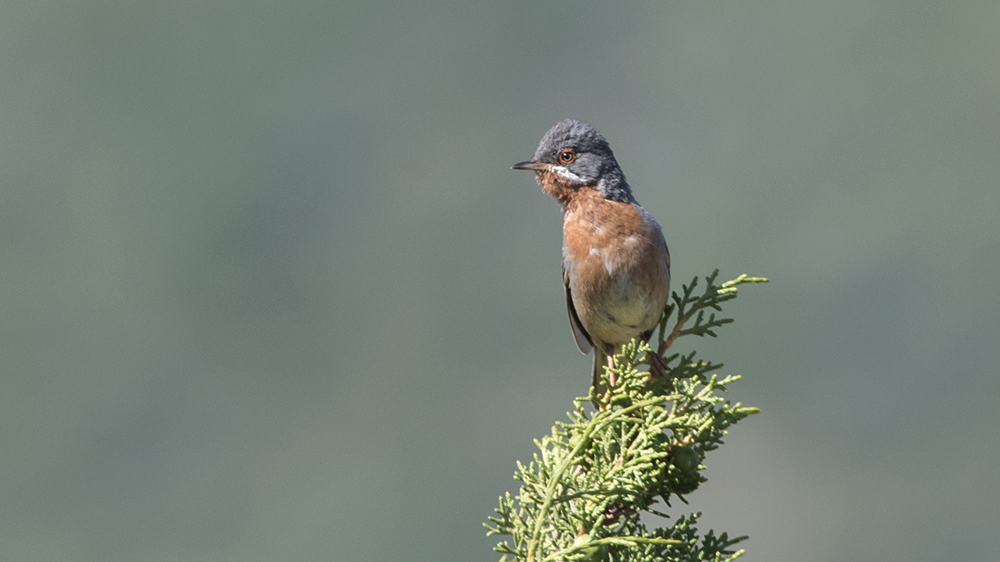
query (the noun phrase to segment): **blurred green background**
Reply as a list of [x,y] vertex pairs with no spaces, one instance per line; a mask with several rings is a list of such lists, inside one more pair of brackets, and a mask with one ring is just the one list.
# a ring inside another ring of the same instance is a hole
[[680,341],[745,376],[730,397],[764,410],[733,429],[727,446],[708,457],[708,480],[685,511],[704,510],[703,528],[751,535],[746,561],[1000,560],[995,531],[1000,509],[999,300],[992,285],[1000,276],[1000,4],[994,1],[696,2],[274,2],[39,1],[5,3],[0,21],[0,326],[3,336],[0,417],[0,559],[52,561],[496,560],[481,525],[512,481],[514,465],[586,389],[590,360],[577,352],[567,323],[559,274],[561,218],[558,206],[510,164],[531,157],[543,132],[566,116],[588,121],[608,137],[639,201],[661,221],[673,254],[675,286],[720,267],[725,280],[744,272],[771,277],[770,285],[748,287],[728,310],[738,320],[715,340]]

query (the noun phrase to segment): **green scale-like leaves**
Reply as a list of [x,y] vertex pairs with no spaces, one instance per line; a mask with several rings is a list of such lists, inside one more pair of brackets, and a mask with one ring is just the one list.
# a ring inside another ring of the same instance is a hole
[[[706,480],[700,473],[705,454],[721,445],[729,427],[759,410],[728,402],[720,394],[741,377],[709,374],[723,365],[695,359],[695,352],[662,356],[677,338],[685,335],[716,336],[714,329],[733,320],[715,317],[723,302],[736,298],[739,284],[765,282],[764,278],[739,277],[716,287],[717,270],[707,277],[703,294],[695,296],[698,278],[674,295],[660,322],[655,352],[647,343],[633,341],[615,356],[615,368],[605,374],[606,394],[577,398],[566,422],[557,422],[550,434],[535,442],[539,450],[527,467],[518,462],[515,478],[523,484],[516,498],[506,493],[487,527],[489,535],[508,535],[494,550],[519,561],[723,561],[737,559],[744,551],[731,548],[746,537],[729,538],[725,532],[716,537],[711,530],[700,536],[695,525],[700,514],[678,516],[671,527],[649,530],[640,519],[643,512],[670,517],[653,506],[661,501],[669,508],[672,496],[682,500]],[[659,354],[664,369],[638,370],[640,366],[654,364],[653,353]],[[599,408],[588,412],[591,401]]]

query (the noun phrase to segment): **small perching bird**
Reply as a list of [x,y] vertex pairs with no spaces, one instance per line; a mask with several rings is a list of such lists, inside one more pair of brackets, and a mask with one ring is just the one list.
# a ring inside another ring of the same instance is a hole
[[513,169],[534,171],[541,188],[560,203],[564,212],[562,274],[569,316],[576,344],[584,354],[595,348],[592,383],[601,395],[600,378],[605,364],[612,366],[612,355],[633,338],[649,339],[669,298],[670,256],[661,228],[655,219],[637,203],[607,141],[597,130],[582,122],[567,119],[552,127],[543,137],[532,160],[516,163]]

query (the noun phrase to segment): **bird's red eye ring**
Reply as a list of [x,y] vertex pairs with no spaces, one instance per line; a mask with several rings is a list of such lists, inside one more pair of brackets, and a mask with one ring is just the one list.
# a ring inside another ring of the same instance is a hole
[[564,165],[568,165],[572,163],[576,160],[577,155],[574,149],[569,148],[561,151],[558,156],[559,162]]

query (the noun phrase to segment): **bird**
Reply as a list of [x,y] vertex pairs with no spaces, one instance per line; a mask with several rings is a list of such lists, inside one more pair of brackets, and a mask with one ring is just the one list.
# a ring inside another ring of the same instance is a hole
[[613,367],[613,355],[635,337],[648,341],[669,299],[670,255],[660,224],[636,200],[607,140],[596,129],[581,121],[566,119],[549,129],[542,138],[532,159],[514,164],[511,169],[534,171],[537,183],[560,204],[563,214],[562,276],[570,324],[575,342],[582,353],[594,352],[592,383],[598,397],[608,391],[601,382],[604,366]]

